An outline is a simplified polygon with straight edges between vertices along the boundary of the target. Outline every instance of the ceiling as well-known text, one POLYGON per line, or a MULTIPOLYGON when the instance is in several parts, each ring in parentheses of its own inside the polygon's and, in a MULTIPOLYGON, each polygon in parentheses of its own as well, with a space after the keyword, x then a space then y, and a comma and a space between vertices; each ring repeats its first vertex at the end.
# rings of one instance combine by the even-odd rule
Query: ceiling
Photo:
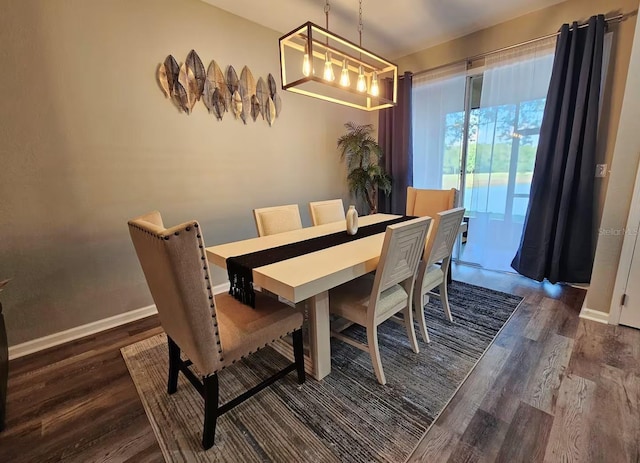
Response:
MULTIPOLYGON (((363 0, 363 47, 388 58, 393 59, 490 26, 563 1, 556 0, 363 0)), ((210 4, 285 34, 308 20, 321 26, 325 25, 324 0, 202 0, 210 4)), ((358 43, 358 0, 330 0, 329 30, 353 42, 358 43)))

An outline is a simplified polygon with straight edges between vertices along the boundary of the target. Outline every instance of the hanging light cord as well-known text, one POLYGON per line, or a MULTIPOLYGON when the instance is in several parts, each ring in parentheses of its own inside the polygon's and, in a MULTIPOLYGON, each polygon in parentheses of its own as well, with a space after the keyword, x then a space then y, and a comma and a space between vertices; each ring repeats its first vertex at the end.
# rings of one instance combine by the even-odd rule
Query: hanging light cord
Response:
POLYGON ((324 9, 326 21, 326 29, 329 30, 329 19, 330 5, 329 0, 326 0, 325 6, 324 9))
MULTIPOLYGON (((324 9, 326 21, 326 29, 328 32, 329 28, 329 19, 330 5, 329 0, 326 0, 325 6, 324 9)), ((326 43, 328 46, 329 40, 328 35, 326 39, 326 43)))
POLYGON ((362 0, 359 0, 359 22, 358 26, 359 38, 359 43, 360 49, 362 46, 362 34, 363 30, 362 11, 362 0))

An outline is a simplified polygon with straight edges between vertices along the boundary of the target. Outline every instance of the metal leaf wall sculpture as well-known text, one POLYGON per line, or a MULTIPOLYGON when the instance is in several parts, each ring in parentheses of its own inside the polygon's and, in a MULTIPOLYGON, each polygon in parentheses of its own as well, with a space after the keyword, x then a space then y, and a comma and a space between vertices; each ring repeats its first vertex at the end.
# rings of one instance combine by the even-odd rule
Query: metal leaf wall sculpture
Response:
POLYGON ((168 55, 163 63, 164 65, 170 92, 173 96, 175 84, 178 82, 179 72, 179 65, 175 59, 172 55, 168 55))
POLYGON ((224 99, 220 90, 221 89, 215 88, 213 95, 213 111, 216 116, 217 120, 222 120, 225 110, 225 104, 224 99))
POLYGON ((241 119, 245 125, 250 120, 256 121, 260 115, 271 126, 280 114, 282 103, 274 76, 269 73, 266 79, 260 78, 256 81, 249 67, 244 65, 239 77, 233 66, 228 66, 225 73, 213 59, 206 70, 202 61, 195 50, 191 50, 181 66, 172 55, 168 55, 164 61, 158 65, 156 74, 157 80, 165 98, 169 98, 181 110, 187 114, 191 114, 197 101, 202 100, 209 113, 213 114, 221 122, 225 112, 233 112, 235 119, 241 119))
POLYGON ((238 82, 239 80, 236 72, 233 66, 229 66, 227 70, 226 80, 227 84, 229 90, 232 95, 238 90, 238 82))
POLYGON ((266 112, 266 108, 267 100, 269 97, 269 93, 267 85, 264 80, 260 77, 257 83, 256 94, 258 101, 260 105, 261 112, 264 118, 266 112))
POLYGON ((269 73, 267 81, 268 81, 268 85, 270 97, 273 99, 276 93, 277 93, 277 89, 275 80, 272 74, 270 73, 269 73))
POLYGON ((185 63, 187 68, 190 69, 193 74, 195 81, 195 94, 196 100, 200 100, 203 93, 206 76, 204 66, 201 60, 195 51, 196 50, 191 50, 187 57, 185 63))
POLYGON ((207 79, 213 87, 214 89, 218 89, 219 93, 220 93, 224 103, 224 111, 229 111, 231 106, 231 93, 230 93, 223 73, 221 69, 214 59, 210 64, 208 68, 207 75, 207 79))
POLYGON ((203 102, 207 108, 210 113, 214 110, 214 100, 215 84, 211 82, 207 77, 205 80, 202 98, 203 102))
POLYGON ((239 93, 237 89, 233 94, 232 101, 232 107, 233 113, 236 119, 239 118, 242 112, 242 98, 239 93))
POLYGON ((158 68, 157 75, 158 81, 164 93, 166 98, 171 98, 171 88, 170 90, 165 64, 161 63, 158 68))
POLYGON ((197 100, 197 84, 194 73, 192 71, 184 62, 180 67, 178 81, 182 86, 186 92, 187 98, 187 104, 188 110, 185 112, 190 113, 192 110, 194 105, 197 100))

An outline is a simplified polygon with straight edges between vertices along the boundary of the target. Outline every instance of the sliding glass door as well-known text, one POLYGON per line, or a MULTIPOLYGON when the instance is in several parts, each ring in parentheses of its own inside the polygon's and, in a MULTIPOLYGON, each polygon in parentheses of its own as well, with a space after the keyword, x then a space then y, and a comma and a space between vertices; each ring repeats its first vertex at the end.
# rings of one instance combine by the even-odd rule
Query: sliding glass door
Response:
POLYGON ((460 261, 494 270, 511 271, 510 263, 518 247, 528 203, 530 187, 545 101, 553 60, 553 46, 548 43, 486 59, 485 67, 473 72, 450 72, 443 81, 414 79, 414 184, 415 188, 459 189, 469 225, 467 237, 458 246, 455 255, 460 261))

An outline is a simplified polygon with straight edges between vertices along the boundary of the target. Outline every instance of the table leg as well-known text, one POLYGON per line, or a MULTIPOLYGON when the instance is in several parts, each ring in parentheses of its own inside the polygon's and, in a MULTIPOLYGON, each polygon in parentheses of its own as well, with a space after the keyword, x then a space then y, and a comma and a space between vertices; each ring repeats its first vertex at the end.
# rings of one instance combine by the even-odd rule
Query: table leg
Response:
POLYGON ((325 291, 309 299, 308 323, 309 325, 309 346, 311 358, 313 362, 314 371, 313 375, 318 381, 328 375, 331 371, 330 329, 329 306, 329 293, 325 291))

